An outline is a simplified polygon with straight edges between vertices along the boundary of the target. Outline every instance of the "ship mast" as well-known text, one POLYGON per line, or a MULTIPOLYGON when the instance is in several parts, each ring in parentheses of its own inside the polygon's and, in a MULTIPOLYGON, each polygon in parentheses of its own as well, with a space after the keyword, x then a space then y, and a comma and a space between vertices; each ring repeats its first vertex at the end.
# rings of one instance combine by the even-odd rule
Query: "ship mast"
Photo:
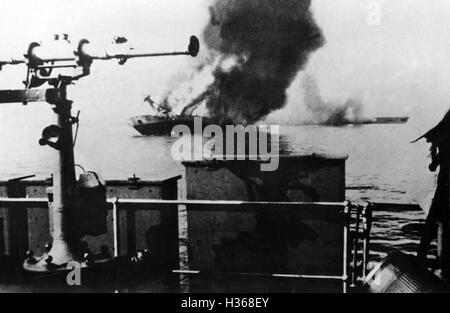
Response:
POLYGON ((163 108, 151 98, 150 94, 149 96, 148 96, 144 99, 145 103, 146 101, 150 106, 157 114, 166 116, 171 117, 175 116, 169 111, 163 108))

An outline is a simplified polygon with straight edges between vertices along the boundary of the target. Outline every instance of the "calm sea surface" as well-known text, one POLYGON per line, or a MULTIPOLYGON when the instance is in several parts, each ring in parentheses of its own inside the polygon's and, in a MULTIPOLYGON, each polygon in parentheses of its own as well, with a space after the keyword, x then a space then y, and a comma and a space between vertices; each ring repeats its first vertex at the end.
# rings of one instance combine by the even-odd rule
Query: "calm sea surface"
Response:
MULTIPOLYGON (((290 154, 321 153, 337 155, 348 155, 346 170, 347 198, 352 201, 413 203, 407 192, 412 181, 417 179, 415 169, 424 162, 418 146, 410 144, 406 125, 365 125, 363 126, 332 127, 314 126, 281 126, 282 144, 290 154)), ((78 136, 76 147, 76 161, 87 169, 97 171, 105 178, 126 179, 134 174, 143 179, 166 178, 173 175, 182 174, 183 168, 180 163, 173 160, 170 154, 171 144, 177 139, 169 137, 142 137, 124 122, 111 122, 106 120, 82 122, 78 136)), ((0 151, 0 179, 7 179, 23 175, 35 174, 39 177, 48 177, 52 171, 53 152, 48 148, 38 146, 37 142, 43 125, 27 124, 3 118, 0 128, 3 140, 0 151)), ((414 252, 418 239, 415 226, 424 220, 423 211, 375 211, 375 219, 372 235, 374 258, 379 257, 392 248, 397 248, 407 252, 414 252)))

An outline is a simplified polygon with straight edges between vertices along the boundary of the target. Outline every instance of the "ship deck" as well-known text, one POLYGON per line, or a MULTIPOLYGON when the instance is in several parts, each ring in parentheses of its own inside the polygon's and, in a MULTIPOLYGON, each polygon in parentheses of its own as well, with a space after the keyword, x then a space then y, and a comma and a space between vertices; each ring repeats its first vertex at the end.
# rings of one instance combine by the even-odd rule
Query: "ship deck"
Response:
MULTIPOLYGON (((109 262, 82 269, 82 286, 70 287, 66 282, 67 272, 47 274, 32 274, 21 269, 23 262, 10 255, 1 256, 0 290, 4 292, 14 291, 33 292, 244 292, 349 292, 351 284, 357 285, 364 278, 365 266, 361 272, 350 271, 351 265, 363 266, 367 261, 353 256, 349 244, 356 239, 358 245, 368 244, 362 238, 352 235, 355 225, 348 224, 350 219, 361 220, 361 224, 368 222, 356 211, 346 213, 347 203, 256 202, 234 201, 135 199, 115 199, 109 200, 112 217, 112 257, 109 262), (273 218, 282 215, 294 216, 314 225, 328 226, 326 231, 299 250, 284 255, 277 247, 285 245, 279 237, 276 242, 269 238, 259 238, 261 245, 275 250, 252 251, 255 253, 267 253, 266 258, 269 262, 262 261, 260 255, 256 255, 257 264, 254 259, 244 260, 237 258, 242 253, 248 253, 248 244, 242 238, 242 231, 224 230, 216 226, 216 233, 204 234, 204 230, 210 223, 203 218, 225 215, 260 216, 269 212, 273 218), (137 248, 144 244, 136 241, 138 232, 135 223, 125 223, 126 227, 122 228, 121 215, 135 216, 143 211, 164 214, 171 217, 174 211, 178 221, 177 225, 168 224, 165 232, 155 235, 165 246, 164 250, 155 245, 149 258, 144 262, 131 261, 137 248), (198 237, 199 233, 203 241, 218 242, 225 253, 212 258, 209 254, 217 245, 204 245, 198 237), (230 240, 237 237, 239 241, 230 247, 230 240), (303 253, 308 253, 312 259, 304 257, 303 253), (127 253, 122 253, 125 244, 127 253), (287 263, 299 263, 294 266, 287 263)), ((0 207, 31 211, 46 209, 48 205, 46 198, 0 198, 0 207)), ((249 230, 247 222, 237 221, 250 231, 246 236, 257 235, 257 229, 249 230)), ((305 234, 298 233, 298 241, 305 234)))

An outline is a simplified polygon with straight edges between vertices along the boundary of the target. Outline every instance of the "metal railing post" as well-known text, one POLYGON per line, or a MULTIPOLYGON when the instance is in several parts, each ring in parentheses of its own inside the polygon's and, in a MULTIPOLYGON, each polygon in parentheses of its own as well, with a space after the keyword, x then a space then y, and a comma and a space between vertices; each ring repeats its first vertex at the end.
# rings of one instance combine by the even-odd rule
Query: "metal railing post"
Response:
POLYGON ((349 251, 348 246, 349 230, 351 217, 350 214, 350 208, 351 204, 348 200, 344 206, 344 212, 343 212, 345 220, 344 224, 343 237, 343 272, 342 276, 343 284, 343 293, 347 293, 348 275, 348 255, 349 251))
POLYGON ((0 217, 0 258, 4 256, 5 256, 5 242, 4 225, 4 219, 0 217))
POLYGON ((119 257, 121 245, 120 244, 120 215, 119 204, 119 200, 118 198, 114 198, 112 203, 113 209, 113 242, 114 256, 115 258, 119 257))

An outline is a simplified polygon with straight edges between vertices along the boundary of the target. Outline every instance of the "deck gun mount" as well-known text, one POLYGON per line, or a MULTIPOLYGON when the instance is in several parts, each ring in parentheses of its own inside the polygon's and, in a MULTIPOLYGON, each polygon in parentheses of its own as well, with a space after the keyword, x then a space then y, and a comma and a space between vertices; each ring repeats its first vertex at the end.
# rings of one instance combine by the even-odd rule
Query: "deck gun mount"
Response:
MULTIPOLYGON (((77 182, 75 175, 74 144, 72 126, 78 122, 78 116, 72 116, 71 110, 73 102, 67 99, 67 86, 77 80, 90 74, 91 64, 97 60, 108 60, 117 59, 122 66, 130 58, 187 55, 195 57, 199 54, 199 41, 195 36, 191 36, 187 51, 179 52, 147 53, 136 54, 129 48, 119 53, 99 55, 93 55, 88 52, 89 41, 85 39, 80 40, 73 55, 63 56, 41 56, 41 44, 36 42, 31 43, 23 59, 0 60, 0 71, 3 66, 25 64, 27 69, 26 78, 24 82, 25 88, 18 90, 0 90, 0 103, 18 103, 41 102, 45 101, 52 105, 52 109, 56 115, 56 122, 43 130, 39 144, 48 146, 56 150, 59 157, 54 169, 52 190, 49 199, 49 210, 52 227, 51 231, 53 242, 48 252, 41 256, 35 258, 30 251, 23 265, 25 270, 36 272, 51 272, 65 269, 68 262, 75 261, 87 266, 96 262, 83 251, 81 239, 85 234, 96 235, 94 230, 89 225, 100 225, 106 223, 106 216, 94 214, 94 218, 104 218, 105 221, 92 221, 86 227, 84 219, 78 215, 86 216, 86 210, 79 207, 106 207, 106 196, 102 193, 101 182, 95 183, 96 178, 91 175, 86 175, 77 182), (74 76, 61 74, 54 75, 54 71, 68 68, 81 71, 74 76), (91 203, 81 196, 87 190, 94 194, 95 203, 91 203), (46 89, 36 89, 46 83, 51 87, 46 89)), ((67 34, 55 35, 55 40, 60 44, 70 44, 67 34)), ((116 37, 113 43, 117 48, 127 42, 125 37, 116 37)))

